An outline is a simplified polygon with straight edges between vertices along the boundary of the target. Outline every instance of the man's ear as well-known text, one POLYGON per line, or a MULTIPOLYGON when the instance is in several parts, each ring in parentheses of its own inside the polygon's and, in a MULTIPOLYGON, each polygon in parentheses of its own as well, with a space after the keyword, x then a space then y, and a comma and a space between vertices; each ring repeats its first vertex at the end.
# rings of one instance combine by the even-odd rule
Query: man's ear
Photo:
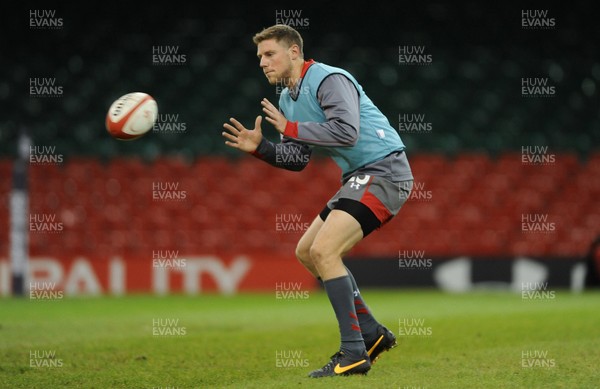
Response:
POLYGON ((289 50, 291 50, 291 58, 294 60, 301 56, 300 49, 298 45, 296 44, 292 44, 294 45, 290 46, 289 50))

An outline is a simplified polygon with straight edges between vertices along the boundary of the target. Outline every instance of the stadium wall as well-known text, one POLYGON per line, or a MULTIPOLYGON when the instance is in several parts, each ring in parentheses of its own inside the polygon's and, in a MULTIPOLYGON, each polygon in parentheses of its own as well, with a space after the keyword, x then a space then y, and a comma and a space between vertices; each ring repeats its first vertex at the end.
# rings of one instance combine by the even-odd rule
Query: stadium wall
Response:
MULTIPOLYGON (((189 161, 164 157, 148 163, 136 158, 115 158, 105 163, 93 158, 70 158, 55 164, 31 164, 29 180, 29 283, 35 287, 49 285, 68 294, 177 293, 234 293, 242 291, 274 291, 278 286, 294 283, 307 291, 317 286, 314 280, 304 271, 293 256, 295 245, 318 211, 339 185, 339 171, 330 160, 315 159, 301 174, 277 170, 249 156, 236 160, 217 157, 189 161)), ((596 199, 600 192, 600 153, 582 161, 572 154, 555 154, 551 165, 523 163, 523 155, 507 152, 495 158, 478 153, 463 153, 451 158, 437 154, 415 154, 410 160, 418 185, 397 218, 366 238, 350 254, 349 266, 356 266, 355 275, 364 286, 397 287, 437 287, 462 290, 478 287, 482 283, 505 287, 516 282, 512 275, 525 263, 533 275, 526 282, 548 282, 555 287, 578 287, 583 257, 599 234, 600 216, 596 199)), ((11 292, 9 260, 9 203, 13 162, 4 159, 0 164, 1 175, 0 238, 0 295, 11 292)))
MULTIPOLYGON (((193 295, 207 293, 234 294, 240 292, 273 292, 276 296, 288 293, 313 290, 318 287, 316 280, 306 272, 292 255, 285 257, 270 255, 201 255, 170 257, 165 255, 161 258, 125 258, 118 256, 107 258, 79 257, 69 258, 35 257, 30 260, 26 288, 31 299, 47 297, 49 293, 60 293, 67 296, 88 295, 121 295, 131 293, 150 293, 158 295, 180 293, 193 295)), ((346 263, 362 287, 397 288, 437 288, 450 292, 466 292, 480 289, 509 290, 519 292, 559 288, 577 291, 584 289, 587 270, 585 262, 562 258, 538 259, 524 257, 510 258, 478 258, 463 256, 452 258, 349 258, 346 263)), ((0 262, 0 295, 6 296, 10 294, 10 264, 4 260, 0 262)))
MULTIPOLYGON (((216 255, 195 255, 175 258, 125 258, 117 256, 108 258, 80 257, 67 258, 47 257, 35 257, 30 260, 28 272, 29 276, 26 285, 30 298, 42 297, 50 293, 60 292, 66 296, 141 293, 153 293, 159 295, 174 293, 195 294, 210 293, 233 294, 242 291, 272 291, 294 289, 309 290, 314 289, 316 281, 301 267, 295 258, 265 255, 260 257, 249 255, 220 256, 216 255)), ((10 295, 10 266, 8 261, 2 260, 0 264, 0 295, 10 295)))

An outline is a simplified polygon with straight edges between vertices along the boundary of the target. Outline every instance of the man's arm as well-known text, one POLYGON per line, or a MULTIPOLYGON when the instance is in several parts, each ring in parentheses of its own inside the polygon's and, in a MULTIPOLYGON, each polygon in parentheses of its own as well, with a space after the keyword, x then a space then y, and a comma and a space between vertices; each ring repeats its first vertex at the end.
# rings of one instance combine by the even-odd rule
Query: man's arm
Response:
POLYGON ((262 128, 261 130, 262 117, 258 116, 255 121, 255 126, 253 130, 246 129, 240 122, 233 118, 230 118, 230 123, 224 123, 225 131, 221 133, 226 139, 225 144, 229 146, 251 154, 260 159, 276 167, 294 171, 301 171, 308 163, 312 152, 310 147, 286 138, 283 138, 281 143, 277 144, 271 142, 262 136, 262 128))
POLYGON ((360 122, 360 103, 358 90, 348 78, 341 74, 332 74, 323 80, 317 92, 317 98, 327 119, 324 123, 308 122, 287 122, 283 135, 290 138, 306 144, 333 147, 353 146, 358 141, 360 122))
POLYGON ((288 139, 283 138, 281 143, 274 143, 263 137, 260 143, 254 152, 250 153, 254 156, 276 167, 294 171, 302 171, 309 161, 312 151, 310 147, 288 139))

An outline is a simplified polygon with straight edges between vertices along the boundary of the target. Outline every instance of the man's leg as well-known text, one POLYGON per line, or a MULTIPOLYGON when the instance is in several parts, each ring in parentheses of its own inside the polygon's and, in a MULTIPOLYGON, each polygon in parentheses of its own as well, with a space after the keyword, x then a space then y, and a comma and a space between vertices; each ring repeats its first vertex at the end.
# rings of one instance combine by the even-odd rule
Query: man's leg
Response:
POLYGON ((320 279, 320 276, 310 256, 310 249, 317 234, 324 223, 320 216, 317 216, 313 221, 309 227, 305 232, 299 241, 297 245, 295 253, 297 258, 302 264, 315 278, 320 279))
POLYGON ((352 274, 348 268, 346 268, 353 288, 354 304, 359 321, 365 345, 372 344, 377 336, 377 332, 380 325, 373 316, 363 299, 357 284, 352 274))
MULTIPOLYGON (((370 345, 375 343, 380 325, 375 319, 364 301, 354 278, 352 274, 346 266, 346 270, 352 284, 353 290, 355 308, 361 330, 362 335, 366 345, 370 345)), ((296 256, 306 269, 323 283, 310 255, 310 249, 318 232, 324 223, 320 216, 317 216, 302 237, 299 242, 296 249, 296 256)), ((341 254, 342 259, 347 251, 341 254)))
POLYGON ((325 221, 317 233, 310 248, 310 256, 317 271, 321 275, 324 286, 338 321, 341 341, 340 351, 331 357, 331 361, 322 368, 312 372, 308 375, 315 378, 336 375, 359 374, 366 374, 372 365, 366 350, 354 304, 354 298, 352 281, 342 261, 342 255, 349 251, 354 245, 362 239, 363 235, 361 226, 355 218, 347 212, 333 209, 326 217, 325 221))
POLYGON ((354 289, 354 303, 365 345, 372 364, 376 361, 381 353, 396 346, 397 342, 394 334, 376 320, 373 316, 370 310, 363 299, 356 282, 351 272, 347 269, 350 278, 354 289))
POLYGON ((332 210, 316 235, 310 250, 310 256, 316 269, 322 278, 324 286, 337 317, 341 336, 341 351, 347 354, 361 355, 365 348, 354 303, 354 292, 351 279, 342 261, 342 254, 348 251, 362 239, 363 235, 361 227, 354 217, 344 211, 332 210))
POLYGON ((346 253, 363 238, 363 233, 360 224, 355 218, 345 211, 334 209, 329 214, 325 222, 323 222, 316 234, 310 247, 310 256, 316 269, 324 281, 348 275, 346 268, 342 261, 342 255, 346 253))
POLYGON ((354 298, 356 289, 354 279, 348 272, 342 261, 342 255, 349 251, 354 245, 362 239, 362 230, 360 224, 350 215, 343 211, 334 210, 327 217, 325 222, 318 215, 299 241, 296 250, 296 255, 302 264, 316 277, 321 279, 330 299, 339 322, 342 339, 342 351, 360 354, 364 347, 364 343, 360 331, 360 326, 356 311, 354 298), (334 278, 339 278, 330 282, 334 278))
POLYGON ((343 374, 365 374, 380 353, 395 346, 396 340, 394 334, 375 321, 360 295, 355 281, 342 262, 342 257, 363 238, 389 221, 399 210, 408 197, 412 184, 411 180, 399 183, 394 183, 383 178, 366 175, 358 175, 347 181, 334 197, 328 202, 328 206, 321 212, 320 217, 324 222, 318 230, 310 247, 310 257, 316 271, 320 276, 338 320, 342 343, 340 349, 323 368, 311 372, 309 376, 320 377, 343 374), (363 337, 361 333, 363 322, 370 332, 376 327, 376 333, 363 337), (357 314, 357 310, 363 314, 361 319, 357 314), (354 300, 355 292, 359 298, 354 300))

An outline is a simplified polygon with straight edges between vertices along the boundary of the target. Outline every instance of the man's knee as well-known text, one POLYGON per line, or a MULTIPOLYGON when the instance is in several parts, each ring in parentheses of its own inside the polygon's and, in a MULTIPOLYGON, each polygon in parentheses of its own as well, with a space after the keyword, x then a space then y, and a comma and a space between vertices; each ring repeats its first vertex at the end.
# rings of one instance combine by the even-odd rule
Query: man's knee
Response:
POLYGON ((317 241, 312 244, 309 250, 309 255, 313 262, 317 263, 321 263, 331 257, 335 255, 335 252, 326 244, 317 241))
POLYGON ((308 247, 301 242, 296 246, 295 253, 295 254, 298 260, 303 263, 312 263, 312 260, 310 256, 310 247, 308 247))
POLYGON ((303 263, 316 263, 321 261, 325 258, 329 257, 332 253, 327 245, 318 243, 313 241, 310 245, 306 245, 299 243, 296 248, 295 253, 296 257, 303 263))

